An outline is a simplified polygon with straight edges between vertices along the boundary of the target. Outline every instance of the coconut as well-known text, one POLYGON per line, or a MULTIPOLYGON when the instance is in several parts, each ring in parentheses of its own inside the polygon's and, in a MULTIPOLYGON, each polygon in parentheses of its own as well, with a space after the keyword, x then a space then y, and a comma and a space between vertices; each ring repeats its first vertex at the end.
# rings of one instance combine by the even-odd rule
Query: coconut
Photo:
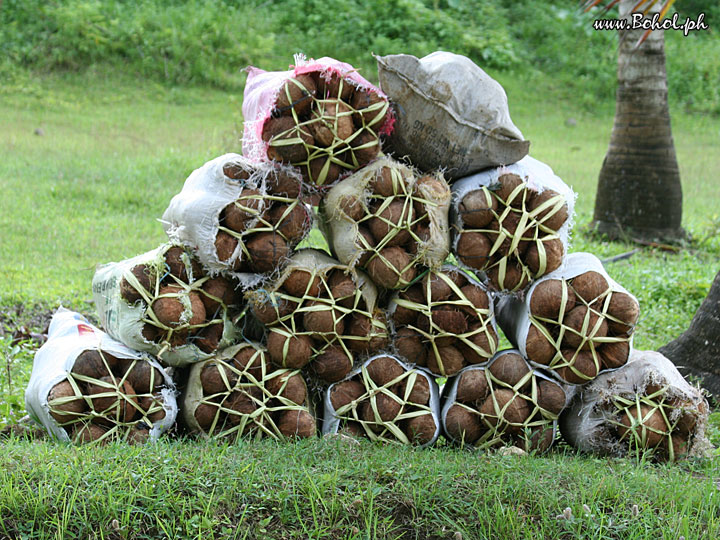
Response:
POLYGON ((142 327, 141 332, 142 337, 149 343, 156 343, 160 342, 162 337, 162 333, 159 328, 149 323, 145 323, 142 327))
POLYGON ((490 299, 488 293, 481 287, 472 283, 462 286, 460 290, 462 299, 469 301, 472 306, 457 306, 463 311, 472 319, 478 319, 478 311, 485 312, 484 315, 489 315, 488 311, 490 304, 490 299))
POLYGON ((394 342, 395 348, 400 356, 404 357, 407 361, 421 366, 425 366, 427 362, 427 351, 423 343, 422 336, 414 330, 405 327, 398 330, 394 342))
POLYGON ((458 404, 454 404, 448 410, 445 416, 444 426, 445 430, 449 437, 456 441, 466 444, 472 444, 479 439, 483 429, 477 414, 458 404))
POLYGON ((458 373, 466 364, 462 354, 455 346, 447 346, 443 347, 438 347, 436 353, 432 350, 428 353, 427 368, 433 373, 449 377, 458 373))
POLYGON ((478 323, 471 324, 468 331, 468 340, 475 346, 472 347, 463 341, 458 341, 456 345, 462 352, 467 362, 474 364, 484 362, 494 355, 498 342, 498 337, 496 332, 488 321, 488 324, 478 323))
MULTIPOLYGON (((292 115, 293 109, 298 118, 308 113, 313 102, 313 97, 316 95, 317 89, 315 81, 310 74, 302 74, 287 80, 279 91, 275 105, 281 114, 292 115)), ((288 119, 292 120, 292 116, 288 116, 288 119)))
POLYGON ((252 314, 262 323, 266 325, 270 325, 291 313, 297 309, 298 303, 281 297, 277 294, 271 293, 265 302, 252 304, 252 314))
POLYGON ((229 161, 224 164, 223 169, 223 173, 229 178, 233 180, 246 180, 250 178, 251 172, 246 171, 240 163, 229 161))
POLYGON ((316 376, 326 382, 330 383, 340 381, 352 370, 353 360, 341 347, 332 346, 327 348, 319 355, 314 359, 311 365, 316 376))
MULTIPOLYGON (((379 424, 383 422, 392 422, 402 411, 403 405, 394 398, 384 393, 378 393, 373 396, 371 396, 369 400, 362 402, 360 409, 360 418, 366 422, 373 424, 379 424), (377 414, 373 408, 372 402, 374 401, 377 414)), ((378 426, 370 425, 371 429, 379 431, 378 426)))
POLYGON ((523 289, 527 286, 529 279, 526 273, 516 264, 508 261, 504 273, 501 277, 500 264, 495 265, 487 271, 488 278, 494 287, 499 290, 505 290, 514 291, 523 289))
POLYGON ((422 445, 430 443, 433 439, 437 430, 437 424, 431 412, 414 417, 406 421, 403 430, 407 437, 413 444, 422 445))
POLYGON ((329 334, 342 335, 345 329, 345 325, 343 317, 343 313, 335 309, 332 305, 322 301, 311 301, 304 304, 306 310, 303 316, 303 325, 306 330, 319 336, 329 334))
POLYGON ((448 299, 454 293, 448 282, 444 279, 440 273, 436 272, 430 271, 424 277, 421 283, 424 291, 430 291, 430 302, 441 302, 448 299))
POLYGON ((590 304, 597 298, 606 293, 609 289, 609 285, 605 277, 600 273, 593 271, 588 271, 575 277, 571 281, 571 285, 577 295, 587 303, 590 304))
POLYGON ((565 314, 575 306, 575 294, 564 280, 556 279, 547 279, 537 284, 533 290, 530 299, 530 311, 532 316, 550 319, 554 321, 559 320, 561 311, 565 314), (563 296, 565 292, 566 298, 564 308, 562 302, 563 296))
POLYGON ((307 438, 315 436, 317 427, 315 420, 309 412, 305 410, 288 410, 281 412, 277 424, 278 429, 283 436, 290 438, 307 438))
POLYGON ((139 424, 135 424, 132 428, 128 430, 125 439, 127 443, 132 445, 139 444, 146 444, 150 437, 150 431, 148 427, 141 423, 139 424))
POLYGON ((280 235, 268 232, 264 232, 252 236, 252 238, 246 242, 246 249, 250 256, 250 266, 255 272, 266 273, 272 272, 278 268, 282 260, 289 256, 290 250, 285 241, 280 235))
POLYGON ((534 215, 534 219, 545 227, 553 231, 558 231, 567 220, 569 216, 567 203, 562 195, 551 189, 546 189, 540 193, 535 192, 531 194, 528 207, 531 212, 535 212, 539 207, 549 203, 549 206, 534 215), (563 204, 558 210, 554 209, 561 200, 563 204))
POLYGON ((453 339, 456 335, 465 333, 468 327, 466 318, 463 313, 448 306, 442 306, 437 308, 433 308, 431 311, 432 322, 439 328, 441 333, 446 333, 451 334, 453 339))
POLYGON ((318 99, 339 98, 348 103, 355 89, 352 83, 347 79, 342 78, 336 73, 329 72, 325 74, 317 72, 314 78, 316 85, 318 99))
POLYGON ((599 367, 594 358, 592 353, 588 351, 578 351, 567 349, 560 350, 564 360, 568 365, 556 368, 556 373, 564 380, 572 384, 584 384, 596 377, 599 371, 599 367))
POLYGON ((295 404, 302 405, 307 400, 307 388, 304 380, 300 373, 287 372, 265 380, 265 386, 274 396, 281 397, 295 404))
POLYGON ((103 427, 93 423, 88 423, 76 426, 72 433, 71 438, 74 442, 83 444, 101 440, 108 431, 103 427))
POLYGON ((250 415, 256 411, 258 407, 257 403, 253 397, 252 393, 241 390, 235 390, 229 394, 225 400, 224 405, 227 409, 231 409, 227 413, 229 422, 234 425, 239 425, 242 421, 242 417, 250 415))
POLYGON ((168 285, 160 289, 158 295, 153 301, 151 306, 154 313, 160 323, 165 326, 171 328, 176 328, 180 326, 196 326, 202 324, 205 320, 206 315, 205 310, 200 294, 194 291, 185 291, 182 287, 175 285, 168 285), (182 301, 185 296, 190 305, 189 310, 186 309, 186 304, 182 301))
POLYGON ((207 403, 203 402, 199 403, 193 414, 194 417, 201 429, 207 432, 210 429, 215 418, 218 413, 218 405, 213 403, 207 403))
POLYGON ((524 255, 523 260, 532 274, 536 277, 547 274, 559 268, 562 263, 564 252, 564 247, 560 238, 550 238, 552 239, 538 240, 530 244, 524 255), (542 268, 539 248, 538 243, 542 243, 545 251, 545 267, 542 268))
POLYGON ((537 405, 554 416, 558 416, 565 407, 566 401, 566 395, 561 386, 556 383, 549 380, 539 379, 537 385, 537 405))
POLYGON ((550 447, 554 439, 554 430, 552 424, 547 424, 531 429, 528 437, 520 433, 519 440, 515 445, 528 451, 532 451, 543 452, 550 447))
POLYGON ((102 414, 109 420, 117 421, 123 423, 128 423, 133 419, 138 411, 135 405, 137 405, 137 395, 131 384, 127 380, 119 385, 112 377, 104 377, 98 380, 111 385, 113 387, 92 383, 87 384, 87 392, 88 396, 102 395, 99 397, 90 397, 93 409, 98 413, 102 414))
POLYGON ((694 430, 696 426, 698 413, 703 414, 702 410, 697 410, 692 403, 674 403, 673 407, 677 409, 681 409, 681 412, 677 418, 673 429, 687 438, 694 430))
POLYGON ((404 368, 393 358, 389 356, 381 356, 374 359, 365 366, 369 378, 379 387, 385 386, 394 381, 404 374, 404 368))
MULTIPOLYGON (((182 247, 176 246, 172 246, 164 253, 165 262, 168 268, 170 274, 171 274, 180 280, 187 283, 188 280, 186 264, 184 260, 185 251, 182 247)), ((194 276, 195 280, 198 277, 194 276)))
POLYGON ((281 286, 292 296, 297 298, 310 297, 318 297, 320 293, 321 278, 317 275, 315 275, 308 271, 299 269, 293 269, 288 275, 281 286))
MULTIPOLYGON (((386 331, 384 327, 375 326, 369 317, 358 312, 356 312, 350 316, 350 320, 346 327, 346 332, 343 340, 351 351, 364 353, 368 353, 379 350, 387 346, 388 338, 386 331)), ((375 320, 381 321, 379 312, 375 314, 375 320)))
POLYGON ((607 314, 611 317, 618 320, 607 319, 609 331, 615 334, 627 334, 631 332, 637 323, 639 316, 639 303, 628 294, 618 291, 614 291, 611 295, 607 310, 607 314))
POLYGON ((292 199, 298 199, 301 192, 302 184, 299 179, 282 170, 276 170, 274 174, 267 177, 266 186, 269 192, 274 195, 286 197, 292 199))
POLYGON ((395 305, 395 310, 392 314, 392 318, 396 325, 405 325, 414 324, 417 319, 419 312, 426 304, 422 288, 419 284, 410 287, 398 294, 398 298, 418 305, 415 309, 408 308, 400 305, 395 305))
POLYGON ((400 171, 386 166, 377 171, 376 176, 371 182, 369 186, 373 193, 382 197, 388 198, 398 194, 402 195, 407 194, 405 181, 402 176, 400 171))
POLYGON ((355 307, 356 294, 359 289, 351 277, 345 274, 341 271, 336 271, 331 273, 327 281, 330 290, 330 294, 337 304, 349 309, 355 307))
POLYGON ((465 226, 471 228, 485 228, 496 215, 498 205, 496 197, 492 195, 489 190, 484 188, 468 192, 458 205, 458 211, 465 226))
POLYGON ((118 359, 106 352, 101 351, 97 348, 92 350, 85 350, 78 355, 73 365, 71 373, 95 379, 99 379, 105 376, 110 376, 112 368, 117 367, 118 359))
POLYGON ((138 399, 138 404, 142 412, 142 416, 154 424, 163 420, 166 416, 166 412, 164 408, 164 399, 161 393, 157 392, 151 397, 146 396, 138 399))
POLYGON ((241 348, 232 359, 232 363, 238 371, 244 372, 245 377, 252 382, 258 382, 263 380, 264 376, 269 370, 266 361, 264 351, 256 349, 255 347, 250 346, 241 348))
POLYGON ((357 197, 353 195, 344 195, 340 200, 338 205, 341 211, 349 218, 354 221, 359 221, 366 215, 366 210, 361 200, 357 197))
POLYGON ((86 401, 80 396, 76 396, 73 387, 67 380, 63 380, 52 387, 47 397, 48 405, 50 409, 49 414, 60 424, 72 421, 78 419, 80 415, 87 410, 86 401))
POLYGON ((462 263, 473 268, 481 270, 487 265, 492 245, 487 235, 479 232, 462 231, 457 242, 456 254, 462 263))
POLYGON ((518 390, 525 390, 529 388, 531 383, 531 370, 525 360, 519 354, 508 352, 496 358, 488 368, 491 374, 498 380, 512 387, 514 387, 524 380, 525 381, 518 390))
POLYGON ((370 110, 364 110, 378 103, 384 102, 387 104, 386 100, 375 93, 371 91, 365 91, 358 89, 353 95, 351 101, 351 106, 357 113, 353 114, 353 118, 354 122, 357 127, 372 127, 373 131, 378 132, 385 123, 385 119, 389 109, 387 105, 383 108, 379 107, 374 107, 370 110))
POLYGON ((156 387, 164 383, 164 378, 162 374, 158 369, 154 367, 147 360, 136 360, 131 366, 125 375, 126 380, 130 383, 133 389, 139 394, 145 394, 153 392, 156 387))
POLYGON ((597 350, 601 356, 603 367, 610 369, 618 368, 626 364, 628 360, 630 352, 630 346, 628 341, 620 341, 618 342, 610 342, 602 344, 597 350))
POLYGON ((201 293, 200 297, 205 309, 206 315, 210 318, 214 318, 218 313, 223 305, 226 307, 237 304, 239 300, 239 296, 236 292, 234 283, 222 276, 217 276, 207 280, 201 287, 201 293))
POLYGON ((288 335, 281 330, 275 328, 271 328, 267 340, 267 348, 272 362, 278 366, 293 369, 300 369, 306 365, 310 360, 312 353, 312 342, 309 336, 305 335, 288 335))
POLYGON ((324 100, 316 102, 312 109, 310 121, 307 125, 307 129, 313 137, 317 146, 326 148, 332 146, 337 140, 344 141, 352 135, 353 131, 353 125, 350 108, 341 101, 324 100))
POLYGON ((527 401, 509 389, 498 389, 493 392, 485 400, 478 409, 481 416, 489 426, 493 426, 502 430, 502 426, 498 427, 501 421, 509 424, 507 427, 508 431, 516 433, 522 431, 522 425, 530 416, 531 409, 527 401))
POLYGON ((497 181, 499 186, 495 193, 506 205, 516 208, 523 208, 523 207, 527 193, 527 188, 517 190, 518 186, 523 186, 524 182, 521 177, 513 173, 507 173, 498 177, 497 181))
POLYGON ((639 409, 634 405, 623 410, 620 421, 621 425, 617 426, 618 432, 621 439, 627 438, 632 448, 635 444, 643 448, 653 448, 659 445, 667 435, 668 428, 662 415, 659 409, 646 404, 640 404, 639 409))
MULTIPOLYGON (((136 278, 140 286, 146 294, 151 296, 154 289, 154 282, 155 278, 153 270, 146 265, 136 265, 130 269, 130 273, 136 278)), ((123 276, 120 282, 120 294, 123 299, 130 304, 132 304, 139 300, 143 299, 141 292, 133 285, 128 281, 127 277, 123 276)))
POLYGON ((372 131, 362 131, 353 138, 350 142, 352 155, 354 156, 357 167, 362 167, 377 157, 380 151, 380 142, 377 136, 372 131))
POLYGON ((270 159, 277 161, 295 163, 301 162, 307 159, 308 155, 308 147, 314 145, 314 140, 312 135, 308 132, 306 128, 297 126, 292 118, 288 117, 268 118, 263 127, 262 139, 270 144, 267 149, 267 154, 270 159), (285 141, 292 141, 290 144, 285 141))
POLYGON ((234 388, 238 380, 238 374, 222 363, 209 362, 201 369, 200 379, 204 395, 211 395, 230 391, 234 388))
POLYGON ((555 345, 549 340, 535 324, 531 324, 528 330, 525 347, 528 359, 540 364, 548 365, 554 357, 556 353, 555 345))
POLYGON ((411 263, 410 255, 403 249, 399 247, 386 247, 379 251, 376 257, 371 260, 367 266, 367 271, 373 281, 378 285, 387 289, 391 289, 408 285, 416 276, 417 272, 415 267, 411 263))
MULTIPOLYGON (((501 223, 495 220, 491 221, 487 228, 491 230, 485 232, 492 246, 495 246, 499 237, 502 237, 499 247, 495 251, 500 254, 510 254, 513 240, 518 233, 517 229, 520 223, 520 215, 514 212, 509 212, 504 217, 501 223)), ((523 253, 527 247, 528 241, 519 240, 516 250, 518 255, 523 253)))
POLYGON ((388 237, 385 246, 397 246, 405 244, 411 237, 407 226, 414 220, 414 211, 411 204, 405 204, 399 200, 394 200, 383 210, 376 216, 371 218, 369 222, 369 228, 375 240, 380 244, 388 237))
POLYGON ((335 182, 341 175, 344 171, 343 167, 335 161, 331 155, 323 154, 316 156, 310 160, 308 166, 303 166, 301 171, 305 180, 310 183, 321 185, 326 185, 335 182))
POLYGON ((330 401, 334 411, 336 411, 352 402, 357 400, 366 393, 366 389, 360 381, 351 380, 340 382, 334 385, 330 391, 330 401))
POLYGON ((268 216, 269 221, 274 224, 275 228, 283 237, 286 241, 291 243, 301 238, 304 234, 309 225, 309 219, 305 209, 301 204, 296 204, 292 205, 286 204, 277 204, 269 211, 268 216))
POLYGON ((255 218, 259 215, 264 203, 263 197, 259 190, 248 188, 243 188, 235 202, 229 203, 223 210, 221 216, 221 221, 224 226, 239 233, 245 231, 251 220, 255 218))
POLYGON ((211 353, 217 350, 223 337, 224 325, 221 321, 201 328, 194 337, 193 343, 202 351, 207 353, 211 353))
POLYGON ((410 383, 411 376, 409 376, 399 383, 396 394, 402 399, 411 404, 418 405, 427 405, 430 399, 430 385, 427 378, 422 373, 418 371, 409 394, 407 394, 407 387, 410 383))
POLYGON ((578 348, 585 350, 590 348, 590 343, 596 339, 605 337, 607 334, 607 324, 606 319, 584 305, 579 305, 572 309, 564 318, 563 323, 567 328, 564 334, 563 343, 569 347, 578 348), (584 332, 583 327, 586 319, 588 319, 584 332))
POLYGON ((487 397, 489 390, 489 386, 484 369, 471 369, 463 372, 459 377, 456 389, 456 395, 455 400, 462 403, 469 404, 480 404, 487 397))
POLYGON ((223 230, 218 230, 214 244, 218 260, 223 261, 229 261, 237 248, 238 244, 238 239, 223 230))

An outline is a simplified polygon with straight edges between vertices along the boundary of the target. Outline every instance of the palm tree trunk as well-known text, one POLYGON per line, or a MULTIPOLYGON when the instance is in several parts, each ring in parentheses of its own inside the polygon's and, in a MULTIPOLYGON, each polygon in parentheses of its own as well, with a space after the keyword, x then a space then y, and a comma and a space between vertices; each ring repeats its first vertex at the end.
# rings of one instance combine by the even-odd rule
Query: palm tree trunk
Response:
POLYGON ((707 296, 696 313, 688 329, 680 336, 660 349, 661 353, 673 361, 684 375, 693 375, 701 378, 702 386, 708 390, 720 399, 720 272, 718 272, 707 296))
MULTIPOLYGON (((593 223, 596 230, 616 238, 627 237, 644 240, 674 241, 685 237, 681 227, 682 207, 682 192, 669 115, 663 31, 654 31, 641 46, 635 49, 635 44, 642 34, 642 30, 621 32, 618 55, 616 112, 609 148, 600 172, 593 223)), ((620 18, 627 16, 636 0, 623 0, 620 5, 620 18)))

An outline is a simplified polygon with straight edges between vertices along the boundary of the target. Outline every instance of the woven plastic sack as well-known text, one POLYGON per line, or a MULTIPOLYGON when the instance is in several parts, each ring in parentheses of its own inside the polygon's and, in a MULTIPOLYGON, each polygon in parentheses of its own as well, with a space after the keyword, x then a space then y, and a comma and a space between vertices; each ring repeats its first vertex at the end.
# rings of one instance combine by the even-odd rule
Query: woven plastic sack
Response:
POLYGON ((530 145, 510 119, 506 94, 501 86, 468 58, 453 53, 438 51, 420 59, 404 54, 377 57, 380 86, 394 104, 396 117, 395 128, 389 141, 392 150, 396 156, 407 156, 414 165, 425 172, 442 169, 448 179, 456 179, 488 167, 515 163, 527 155, 530 145))
POLYGON ((315 419, 310 407, 305 382, 298 371, 274 368, 269 363, 266 349, 258 344, 249 342, 233 346, 220 352, 212 358, 192 366, 182 398, 183 418, 190 431, 208 438, 221 438, 236 439, 242 436, 253 438, 303 438, 314 436, 317 430, 315 419))
POLYGON ((325 394, 324 409, 323 434, 347 433, 353 436, 366 437, 374 441, 413 444, 424 447, 432 445, 440 435, 439 400, 438 388, 432 376, 421 368, 414 368, 392 356, 379 355, 370 358, 348 375, 346 379, 330 386, 325 394))
POLYGON ((384 157, 341 181, 330 189, 321 206, 322 221, 331 250, 342 263, 359 267, 368 272, 375 283, 385 289, 405 288, 417 275, 419 266, 434 268, 441 266, 449 252, 448 212, 450 201, 450 190, 441 175, 422 176, 412 169, 390 158, 384 157), (371 232, 376 225, 380 225, 376 233, 371 232), (399 216, 394 216, 388 212, 396 212, 399 216))
POLYGON ((528 156, 513 165, 491 169, 463 178, 453 184, 450 217, 452 228, 452 249, 459 262, 470 269, 484 271, 492 288, 501 291, 520 291, 532 281, 558 268, 568 247, 574 212, 575 193, 545 164, 528 156), (486 198, 492 203, 490 210, 468 210, 466 206, 472 203, 483 208, 486 198), (465 198, 469 194, 476 199, 466 203, 465 198))
POLYGON ((584 384, 592 380, 601 372, 617 368, 626 363, 632 347, 632 337, 639 312, 637 299, 608 275, 599 259, 590 253, 574 253, 568 256, 563 267, 539 280, 531 286, 524 298, 505 296, 498 301, 496 314, 498 322, 508 338, 535 367, 550 370, 564 381, 573 384, 584 384), (559 293, 552 292, 548 296, 560 313, 552 316, 532 315, 533 298, 550 281, 562 286, 559 293), (599 277, 601 286, 586 299, 576 292, 581 290, 576 278, 587 275, 599 277), (634 310, 634 320, 621 320, 612 314, 616 299, 624 299, 634 310))
POLYGON ((178 242, 193 250, 204 267, 213 273, 228 272, 234 275, 246 285, 252 285, 260 279, 258 274, 275 272, 286 260, 292 250, 307 234, 312 226, 312 210, 301 201, 301 176, 292 168, 270 163, 251 164, 248 159, 236 154, 226 154, 208 162, 191 174, 186 181, 181 192, 174 197, 163 215, 162 223, 171 241, 178 242))
POLYGON ((111 336, 134 350, 150 352, 166 365, 183 366, 209 358, 213 352, 234 343, 239 336, 238 322, 242 308, 242 295, 235 289, 238 284, 221 276, 211 277, 206 274, 192 254, 178 245, 164 244, 154 250, 120 262, 99 265, 93 279, 93 296, 101 324, 111 336), (178 315, 172 322, 158 317, 159 305, 164 305, 172 315, 178 315))
POLYGON ((91 324, 82 315, 59 307, 49 325, 48 340, 35 354, 31 376, 25 394, 26 408, 32 419, 39 423, 55 438, 62 441, 86 442, 119 439, 135 442, 155 440, 174 425, 178 410, 175 397, 175 386, 169 374, 157 361, 147 354, 134 351, 118 342, 91 324), (127 385, 134 381, 137 389, 127 385))
POLYGON ((444 388, 441 416, 445 435, 452 441, 484 449, 508 445, 514 445, 526 451, 546 451, 556 438, 558 416, 567 405, 569 397, 564 386, 541 372, 531 368, 520 355, 518 350, 499 351, 488 363, 466 367, 450 380, 444 388), (513 364, 501 366, 500 362, 511 357, 513 364))
POLYGON ((613 455, 640 454, 649 453, 659 460, 673 461, 685 456, 697 457, 706 455, 712 446, 705 436, 709 411, 708 404, 699 389, 688 384, 671 361, 658 352, 634 350, 628 364, 615 371, 603 374, 587 385, 577 389, 571 404, 561 417, 560 426, 563 437, 573 446, 583 451, 613 455))

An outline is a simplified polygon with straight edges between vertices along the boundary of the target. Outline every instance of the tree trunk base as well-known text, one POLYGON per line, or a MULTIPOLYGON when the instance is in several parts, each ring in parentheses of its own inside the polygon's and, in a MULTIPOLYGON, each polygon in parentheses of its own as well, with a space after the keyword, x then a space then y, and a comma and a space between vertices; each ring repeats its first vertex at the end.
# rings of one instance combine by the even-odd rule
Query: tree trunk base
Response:
POLYGON ((610 240, 617 241, 625 241, 629 243, 638 242, 642 243, 655 242, 670 244, 678 244, 689 240, 688 234, 683 228, 645 229, 622 226, 618 223, 599 220, 593 220, 590 226, 594 232, 608 236, 610 240))

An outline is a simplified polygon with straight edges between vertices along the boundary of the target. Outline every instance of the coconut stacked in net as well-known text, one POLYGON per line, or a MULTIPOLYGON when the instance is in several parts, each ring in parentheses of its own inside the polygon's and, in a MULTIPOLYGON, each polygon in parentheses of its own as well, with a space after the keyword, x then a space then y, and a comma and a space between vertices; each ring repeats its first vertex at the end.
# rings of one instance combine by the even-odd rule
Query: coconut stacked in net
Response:
POLYGON ((515 445, 527 451, 544 451, 550 447, 555 437, 558 417, 567 404, 567 395, 561 384, 538 371, 532 369, 516 349, 499 351, 486 365, 468 367, 462 370, 446 388, 441 415, 445 434, 454 442, 484 448, 509 445, 515 445))
MULTIPOLYGON (((170 239, 192 248, 204 266, 214 273, 266 274, 277 270, 290 255, 292 250, 308 233, 312 225, 312 213, 309 207, 301 201, 304 192, 300 175, 293 168, 275 163, 251 163, 247 158, 234 154, 226 154, 208 162, 191 174, 186 181, 181 192, 174 197, 163 216, 163 224, 170 239)), ((249 284, 257 281, 256 276, 238 275, 239 279, 249 284)))
POLYGON ((93 279, 94 300, 103 325, 112 336, 133 349, 153 352, 167 365, 183 365, 191 363, 233 342, 238 332, 234 322, 243 308, 243 301, 238 282, 229 277, 207 275, 193 253, 180 245, 166 244, 155 250, 125 261, 100 266, 93 279))
POLYGON ((568 256, 564 268, 540 280, 530 288, 524 300, 505 298, 498 304, 498 321, 512 342, 536 365, 548 368, 565 381, 574 384, 585 384, 603 371, 620 367, 626 363, 630 353, 632 336, 639 317, 639 305, 635 297, 609 277, 596 256, 586 253, 575 253, 568 256))
POLYGON ((627 364, 614 372, 602 375, 579 391, 570 406, 561 418, 561 431, 570 444, 583 450, 606 454, 625 455, 646 455, 660 461, 674 461, 683 457, 703 455, 710 445, 704 435, 710 407, 700 391, 688 384, 669 360, 659 353, 648 351, 635 351, 627 364))
POLYGON ((351 66, 329 58, 317 60, 301 61, 291 72, 270 73, 250 67, 244 98, 243 111, 246 123, 243 145, 247 155, 287 163, 299 168, 307 183, 318 186, 332 185, 343 173, 360 168, 375 158, 380 151, 380 134, 389 132, 392 127, 392 117, 387 98, 380 90, 358 75, 351 66))
POLYGON ((430 270, 418 282, 406 289, 395 294, 390 301, 389 313, 393 328, 393 343, 397 353, 408 361, 427 368, 437 376, 453 376, 467 365, 485 362, 495 354, 498 342, 492 300, 486 289, 479 281, 452 265, 447 265, 436 271, 430 270))
POLYGON ((453 252, 460 262, 473 269, 485 272, 491 287, 499 291, 517 291, 523 289, 532 281, 560 267, 566 250, 575 195, 547 166, 527 156, 516 164, 467 177, 453 185, 453 223, 454 227, 453 252))
POLYGON ((236 439, 243 436, 257 438, 305 438, 314 436, 317 430, 316 421, 309 407, 306 383, 299 371, 273 367, 269 362, 266 348, 258 344, 248 342, 225 349, 211 359, 192 365, 182 403, 183 417, 190 430, 205 437, 236 439))
POLYGON ((254 317, 267 326, 267 346, 270 359, 276 366, 293 369, 309 368, 312 374, 325 383, 341 380, 350 372, 356 357, 373 353, 387 346, 389 338, 384 313, 379 309, 377 289, 366 275, 358 271, 352 271, 346 266, 316 250, 307 249, 296 252, 279 278, 267 286, 246 293, 254 317))
POLYGON ((421 176, 412 169, 389 158, 380 158, 372 164, 360 170, 331 188, 322 204, 321 211, 331 249, 341 262, 364 269, 376 284, 386 289, 406 288, 424 267, 438 268, 449 254, 448 210, 450 198, 449 188, 441 176, 421 176))
POLYGON ((429 445, 435 442, 440 432, 438 389, 433 378, 424 370, 411 367, 395 357, 387 355, 378 355, 367 360, 344 380, 330 386, 325 395, 325 413, 323 427, 323 434, 340 432, 386 442, 399 442, 404 444, 429 445))

